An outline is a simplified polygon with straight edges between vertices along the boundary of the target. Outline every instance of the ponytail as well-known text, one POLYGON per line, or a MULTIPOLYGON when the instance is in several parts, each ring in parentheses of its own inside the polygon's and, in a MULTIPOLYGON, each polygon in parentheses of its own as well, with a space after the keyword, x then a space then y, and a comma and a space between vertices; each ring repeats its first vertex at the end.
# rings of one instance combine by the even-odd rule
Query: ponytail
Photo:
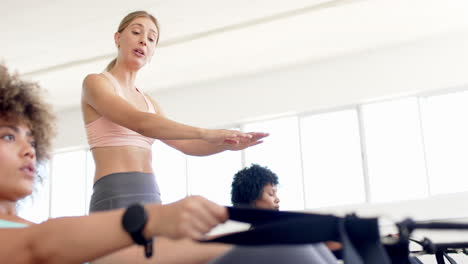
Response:
POLYGON ((109 71, 115 66, 116 62, 117 59, 115 58, 107 65, 106 70, 107 71, 109 71))

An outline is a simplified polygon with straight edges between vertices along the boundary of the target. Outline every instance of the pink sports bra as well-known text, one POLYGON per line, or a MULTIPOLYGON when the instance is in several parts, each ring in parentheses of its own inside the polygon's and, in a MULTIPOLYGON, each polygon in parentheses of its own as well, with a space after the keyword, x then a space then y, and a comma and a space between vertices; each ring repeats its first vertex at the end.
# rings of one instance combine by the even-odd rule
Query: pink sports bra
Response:
MULTIPOLYGON (((135 146, 150 149, 155 139, 144 136, 134 131, 113 122, 103 116, 102 116, 97 119, 85 125, 88 142, 91 149, 97 147, 122 146, 135 146)), ((107 77, 114 87, 115 90, 118 95, 124 98, 119 84, 115 78, 108 72, 103 72, 103 75, 107 77)), ((148 108, 147 112, 152 113, 156 113, 153 105, 146 96, 137 89, 143 96, 148 108)))

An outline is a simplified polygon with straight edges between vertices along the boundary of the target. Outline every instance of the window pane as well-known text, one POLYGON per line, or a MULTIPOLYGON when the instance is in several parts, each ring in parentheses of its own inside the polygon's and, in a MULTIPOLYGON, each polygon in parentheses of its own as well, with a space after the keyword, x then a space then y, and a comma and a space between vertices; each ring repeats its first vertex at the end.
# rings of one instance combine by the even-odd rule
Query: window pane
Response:
POLYGON ((79 151, 75 151, 56 154, 53 158, 52 169, 51 215, 52 217, 85 215, 86 211, 86 155, 85 151, 81 150, 79 151))
POLYGON ((49 218, 49 203, 50 199, 49 186, 50 183, 49 178, 49 164, 44 164, 46 165, 38 166, 38 172, 42 178, 42 182, 35 182, 35 189, 32 195, 19 202, 18 215, 23 218, 32 222, 37 223, 43 222, 49 218))
POLYGON ((86 214, 90 213, 89 212, 89 207, 93 191, 93 187, 95 171, 95 164, 92 153, 90 150, 86 150, 86 203, 85 201, 86 214))
POLYGON ((186 159, 184 154, 177 150, 159 141, 155 141, 153 148, 153 167, 156 179, 159 185, 161 193, 161 197, 163 204, 170 203, 182 199, 187 196, 186 166, 186 159))
POLYGON ((427 182, 425 162, 422 140, 418 102, 416 98, 406 98, 404 99, 381 103, 370 104, 362 106, 362 110, 367 153, 368 169, 370 188, 370 198, 372 202, 394 201, 427 197, 427 182))
POLYGON ((365 202, 364 176, 363 176, 358 118, 356 110, 347 110, 337 112, 307 116, 301 119, 301 138, 303 159, 306 203, 306 208, 312 208, 341 205, 365 202))
POLYGON ((245 150, 245 156, 246 164, 256 163, 267 167, 277 174, 279 179, 278 194, 280 201, 280 208, 283 210, 304 210, 304 204, 303 185, 300 154, 298 121, 298 117, 289 117, 279 119, 243 125, 243 131, 248 132, 265 132, 270 133, 269 137, 265 138, 264 143, 245 150))
POLYGON ((214 155, 203 157, 187 156, 188 180, 189 193, 192 195, 200 195, 212 201, 222 205, 231 205, 231 187, 233 176, 235 173, 241 169, 241 151, 226 151, 214 155))
POLYGON ((468 114, 468 91, 444 95, 429 97, 422 101, 422 107, 424 135, 427 154, 428 172, 430 184, 430 190, 431 194, 436 194, 468 191, 468 163, 466 162, 468 155, 468 123, 465 121, 468 114))

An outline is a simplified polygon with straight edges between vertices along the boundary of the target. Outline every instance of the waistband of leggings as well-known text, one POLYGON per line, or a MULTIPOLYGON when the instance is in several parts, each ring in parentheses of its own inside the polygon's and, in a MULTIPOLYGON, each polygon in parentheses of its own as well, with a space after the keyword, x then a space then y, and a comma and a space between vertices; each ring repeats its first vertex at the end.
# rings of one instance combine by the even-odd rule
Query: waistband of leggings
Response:
POLYGON ((114 189, 125 188, 138 187, 146 189, 147 188, 153 188, 157 186, 154 174, 153 173, 133 172, 120 172, 118 173, 114 173, 106 175, 102 177, 93 184, 93 190, 97 191, 101 189, 114 189))

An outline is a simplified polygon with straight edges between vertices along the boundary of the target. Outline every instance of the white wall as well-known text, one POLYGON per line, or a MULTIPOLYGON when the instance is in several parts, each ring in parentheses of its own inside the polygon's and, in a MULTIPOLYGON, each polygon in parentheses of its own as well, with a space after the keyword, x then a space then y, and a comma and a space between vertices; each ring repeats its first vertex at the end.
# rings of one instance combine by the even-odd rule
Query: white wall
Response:
MULTIPOLYGON (((453 32, 453 33, 391 47, 383 47, 354 54, 348 54, 325 61, 305 61, 299 65, 267 70, 246 76, 235 76, 210 82, 194 84, 189 87, 174 87, 151 94, 161 105, 168 116, 178 121, 201 126, 220 126, 283 114, 322 111, 349 105, 395 97, 465 87, 468 83, 468 34, 464 32, 453 32)), ((55 148, 66 148, 76 146, 87 145, 80 110, 77 108, 59 112, 59 133, 55 148)))

